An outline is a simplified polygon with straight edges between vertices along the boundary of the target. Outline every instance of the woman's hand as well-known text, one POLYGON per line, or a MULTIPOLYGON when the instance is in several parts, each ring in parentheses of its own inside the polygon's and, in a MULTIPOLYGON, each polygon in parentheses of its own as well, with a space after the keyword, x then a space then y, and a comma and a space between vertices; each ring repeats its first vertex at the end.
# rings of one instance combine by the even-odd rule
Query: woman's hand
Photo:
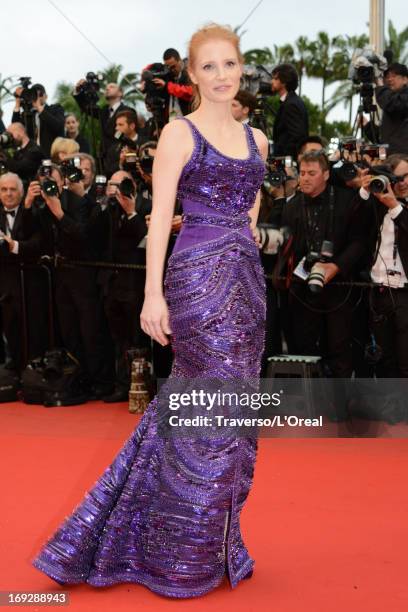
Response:
POLYGON ((254 240, 256 244, 259 249, 261 248, 260 234, 259 230, 255 225, 255 228, 252 228, 252 233, 254 240))
POLYGON ((169 344, 169 339, 165 336, 171 333, 169 322, 169 317, 168 308, 164 296, 161 294, 155 294, 153 295, 146 295, 140 317, 141 326, 143 331, 163 346, 169 344))

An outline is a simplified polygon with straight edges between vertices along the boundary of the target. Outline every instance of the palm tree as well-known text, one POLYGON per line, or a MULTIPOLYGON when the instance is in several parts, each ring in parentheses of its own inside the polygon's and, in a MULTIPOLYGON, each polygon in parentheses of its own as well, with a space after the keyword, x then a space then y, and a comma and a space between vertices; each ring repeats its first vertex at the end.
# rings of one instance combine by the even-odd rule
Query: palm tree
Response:
POLYGON ((127 105, 136 106, 138 102, 144 99, 142 94, 139 90, 137 86, 141 76, 137 73, 131 73, 121 74, 124 66, 117 64, 112 64, 101 72, 102 78, 101 83, 101 87, 105 87, 107 83, 117 83, 122 88, 127 105))
POLYGON ((295 41, 295 56, 296 58, 293 62, 296 67, 297 71, 299 75, 299 95, 301 95, 302 87, 302 80, 304 75, 307 70, 308 63, 310 58, 310 44, 307 37, 301 36, 295 41))
POLYGON ((3 78, 0 73, 0 118, 2 114, 2 109, 3 105, 13 100, 14 100, 13 92, 18 85, 15 77, 11 76, 3 78))
POLYGON ((408 27, 407 27, 399 33, 397 31, 391 20, 389 20, 388 25, 388 35, 385 46, 393 51, 393 62, 399 62, 404 64, 408 64, 408 50, 407 46, 408 42, 408 27))

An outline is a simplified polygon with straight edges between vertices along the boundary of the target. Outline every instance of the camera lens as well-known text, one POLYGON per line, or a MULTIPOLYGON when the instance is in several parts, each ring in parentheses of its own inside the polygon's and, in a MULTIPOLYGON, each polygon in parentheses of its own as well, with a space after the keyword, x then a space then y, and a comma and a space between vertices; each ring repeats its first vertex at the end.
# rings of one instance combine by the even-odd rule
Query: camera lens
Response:
POLYGON ((388 184, 389 182, 386 176, 378 176, 373 178, 372 178, 369 185, 369 191, 372 193, 385 193, 387 190, 388 184))

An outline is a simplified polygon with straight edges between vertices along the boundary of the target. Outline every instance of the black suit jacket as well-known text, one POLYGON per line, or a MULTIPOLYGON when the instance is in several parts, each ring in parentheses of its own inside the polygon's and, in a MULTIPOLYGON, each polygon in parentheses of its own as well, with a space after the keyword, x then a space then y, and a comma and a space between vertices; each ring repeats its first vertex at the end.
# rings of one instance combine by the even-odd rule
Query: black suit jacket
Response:
POLYGON ((12 172, 18 174, 21 179, 27 183, 31 181, 35 176, 43 158, 43 153, 40 147, 31 139, 26 146, 17 150, 12 158, 7 158, 7 169, 12 172))
MULTIPOLYGON (((367 214, 367 208, 364 202, 354 190, 334 187, 334 205, 333 234, 332 238, 334 255, 332 260, 341 270, 333 280, 344 280, 358 277, 360 271, 367 255, 369 218, 367 214)), ((293 236, 294 266, 307 254, 308 249, 306 241, 302 208, 304 206, 302 194, 298 193, 283 208, 281 226, 288 226, 293 236)), ((326 201, 328 206, 328 188, 326 201)))
POLYGON ((308 113, 305 105, 302 99, 294 92, 290 91, 287 95, 286 99, 281 103, 276 116, 273 128, 274 155, 279 156, 289 155, 296 159, 298 153, 298 149, 303 140, 308 136, 309 130, 308 113))
MULTIPOLYGON (((56 137, 64 137, 64 127, 65 119, 63 107, 59 104, 48 105, 46 104, 43 111, 39 116, 40 126, 40 145, 44 158, 49 158, 50 154, 51 146, 56 137)), ((23 111, 14 111, 12 117, 12 122, 20 122, 25 124, 25 119, 23 111)), ((30 138, 34 138, 34 134, 30 133, 31 126, 26 126, 29 133, 30 138)))
POLYGON ((403 87, 397 91, 393 91, 386 86, 376 87, 375 93, 378 104, 383 111, 383 114, 380 128, 381 142, 389 144, 388 154, 399 153, 408 154, 408 86, 403 87))
MULTIPOLYGON (((100 231, 105 237, 104 242, 106 249, 102 256, 102 260, 117 263, 131 263, 144 265, 145 261, 145 250, 137 246, 148 231, 144 219, 139 213, 130 219, 128 219, 120 205, 116 204, 107 208, 99 217, 100 231)), ((98 281, 103 287, 105 295, 114 291, 116 297, 125 300, 132 300, 135 292, 143 291, 145 274, 143 270, 122 269, 116 272, 111 269, 102 269, 98 275, 98 281)))
MULTIPOLYGON (((23 221, 25 211, 21 203, 16 215, 13 227, 11 231, 11 237, 15 240, 19 242, 19 254, 10 253, 8 243, 2 242, 0 249, 0 294, 14 296, 19 295, 20 286, 19 263, 24 262, 32 263, 36 262, 41 253, 41 240, 39 234, 33 234, 27 237, 23 221)), ((5 235, 7 227, 6 214, 2 205, 0 203, 0 229, 5 235)))
POLYGON ((86 259, 90 260, 94 258, 93 245, 88 239, 87 232, 87 225, 89 214, 89 203, 85 198, 81 198, 68 190, 63 190, 60 198, 64 216, 58 221, 46 206, 38 209, 34 207, 24 210, 23 221, 25 236, 39 235, 41 240, 41 253, 52 256, 57 253, 66 258, 76 260, 86 259))

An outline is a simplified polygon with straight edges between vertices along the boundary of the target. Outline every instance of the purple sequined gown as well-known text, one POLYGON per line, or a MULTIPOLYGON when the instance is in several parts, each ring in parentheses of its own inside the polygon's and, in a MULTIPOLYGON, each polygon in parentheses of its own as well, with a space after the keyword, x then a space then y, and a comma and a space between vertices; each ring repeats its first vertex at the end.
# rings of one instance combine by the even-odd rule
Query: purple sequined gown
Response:
MULTIPOLYGON (((87 493, 80 503, 45 544, 31 563, 60 583, 88 583, 96 587, 126 582, 140 583, 157 593, 171 597, 190 597, 202 595, 218 586, 226 573, 233 588, 252 571, 253 563, 241 538, 239 516, 251 486, 257 447, 256 438, 226 436, 224 443, 212 447, 193 437, 167 439, 157 434, 156 419, 157 397, 150 403, 139 424, 110 465, 87 493)), ((251 234, 247 212, 253 205, 264 176, 264 164, 249 126, 244 124, 249 152, 247 159, 235 159, 222 154, 204 138, 189 120, 196 146, 179 179, 178 196, 183 204, 184 222, 168 265, 165 280, 165 294, 169 309, 175 357, 171 377, 258 378, 264 342, 265 310, 265 282, 257 247, 251 234)))

